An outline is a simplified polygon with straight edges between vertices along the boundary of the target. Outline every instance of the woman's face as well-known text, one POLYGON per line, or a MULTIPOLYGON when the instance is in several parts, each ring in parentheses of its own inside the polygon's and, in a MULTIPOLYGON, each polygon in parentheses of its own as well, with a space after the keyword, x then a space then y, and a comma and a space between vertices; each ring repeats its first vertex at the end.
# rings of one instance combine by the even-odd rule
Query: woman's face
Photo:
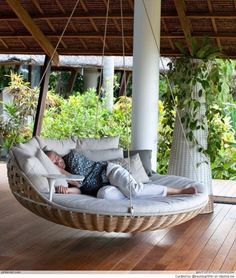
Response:
POLYGON ((64 169, 65 169, 65 164, 64 160, 60 156, 53 152, 50 152, 48 155, 48 156, 54 164, 58 166, 59 168, 64 169))

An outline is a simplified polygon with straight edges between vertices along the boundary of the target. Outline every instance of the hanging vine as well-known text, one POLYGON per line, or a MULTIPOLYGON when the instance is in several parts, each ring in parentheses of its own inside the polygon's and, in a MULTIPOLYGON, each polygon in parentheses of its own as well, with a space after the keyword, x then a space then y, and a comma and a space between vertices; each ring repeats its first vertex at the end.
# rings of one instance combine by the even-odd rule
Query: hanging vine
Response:
POLYGON ((192 55, 188 52, 179 44, 177 45, 183 56, 179 58, 173 59, 171 63, 169 63, 169 69, 168 78, 170 81, 171 86, 165 96, 165 107, 168 107, 172 103, 171 108, 175 102, 176 104, 181 116, 181 122, 183 125, 186 132, 186 138, 192 143, 198 146, 198 150, 206 155, 208 154, 208 149, 199 143, 195 135, 197 130, 203 130, 207 129, 207 119, 211 114, 208 109, 217 93, 222 89, 223 84, 220 79, 220 72, 219 65, 216 60, 216 58, 222 56, 218 48, 213 47, 207 38, 200 44, 193 38, 191 38, 192 46, 192 55), (205 107, 206 113, 201 113, 201 107, 205 107), (172 99, 174 95, 175 100, 172 99))

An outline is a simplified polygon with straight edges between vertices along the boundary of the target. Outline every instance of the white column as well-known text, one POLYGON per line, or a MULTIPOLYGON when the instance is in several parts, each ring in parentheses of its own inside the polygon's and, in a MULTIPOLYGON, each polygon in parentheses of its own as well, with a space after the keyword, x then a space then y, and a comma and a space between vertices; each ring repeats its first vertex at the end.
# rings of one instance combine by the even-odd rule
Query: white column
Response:
POLYGON ((132 149, 152 149, 152 166, 153 170, 156 170, 157 148, 157 137, 158 115, 159 74, 159 65, 160 31, 160 22, 161 0, 147 0, 145 1, 135 0, 134 21, 133 63, 132 113, 132 149), (148 16, 147 16, 143 2, 144 2, 147 10, 148 16), (148 18, 149 17, 152 27, 152 29, 150 26, 148 18), (151 33, 153 29, 154 35, 151 33))
POLYGON ((97 87, 99 74, 100 74, 96 68, 86 68, 83 70, 84 84, 84 90, 93 89, 95 89, 96 91, 97 87))
POLYGON ((105 107, 110 111, 112 111, 113 107, 113 95, 114 77, 114 57, 112 56, 105 56, 104 58, 103 77, 103 86, 105 101, 105 107))

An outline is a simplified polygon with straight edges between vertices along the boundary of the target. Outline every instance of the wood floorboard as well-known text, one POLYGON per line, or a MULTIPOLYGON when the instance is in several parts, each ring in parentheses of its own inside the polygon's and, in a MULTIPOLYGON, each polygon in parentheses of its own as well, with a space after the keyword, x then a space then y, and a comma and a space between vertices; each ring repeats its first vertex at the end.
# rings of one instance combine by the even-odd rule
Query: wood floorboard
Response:
POLYGON ((218 252, 208 269, 210 271, 215 271, 220 270, 224 263, 236 239, 236 220, 231 230, 228 234, 224 242, 218 252))
POLYGON ((236 251, 236 240, 234 240, 234 242, 224 262, 220 270, 225 271, 236 271, 236 264, 235 259, 236 255, 235 257, 236 251))
MULTIPOLYGON (((236 270, 236 206, 219 204, 215 204, 215 209, 213 214, 200 215, 187 222, 172 228, 152 232, 134 233, 104 233, 77 230, 52 223, 33 214, 20 205, 10 192, 7 182, 5 165, 0 164, 0 270, 91 270, 95 271, 104 270, 115 271, 124 270, 134 271, 139 270, 172 270, 216 270, 229 271, 236 270)), ((232 183, 223 182, 227 188, 219 188, 217 192, 226 192, 233 195, 235 191, 231 188, 232 183)))
MULTIPOLYGON (((226 216, 221 223, 214 232, 209 238, 206 244, 197 257, 193 263, 190 268, 190 270, 201 270, 208 269, 222 245, 225 239, 232 229, 235 223, 235 220, 230 218, 226 216), (224 234, 224 237, 221 237, 222 234, 224 234)), ((230 208, 235 211, 233 212, 236 212, 236 206, 230 208)))
POLYGON ((190 241, 195 237, 195 233, 201 229, 201 227, 205 227, 210 224, 219 212, 220 211, 220 207, 219 206, 215 206, 215 208, 214 215, 210 216, 207 220, 205 215, 200 215, 194 219, 193 220, 191 224, 187 228, 184 232, 178 239, 176 243, 172 246, 171 247, 157 263, 152 266, 152 270, 161 269, 159 268, 165 269, 171 262, 175 261, 176 256, 178 255, 182 247, 183 248, 190 241))
MULTIPOLYGON (((192 220, 186 223, 185 225, 187 225, 184 230, 179 236, 175 243, 169 246, 169 247, 165 252, 160 248, 161 246, 159 245, 154 248, 136 265, 134 269, 137 270, 142 270, 146 268, 155 270, 164 269, 166 268, 168 264, 169 264, 176 259, 175 258, 182 246, 185 246, 185 244, 188 238, 192 239, 191 238, 191 233, 194 232, 204 225, 204 219, 207 225, 210 222, 209 219, 209 215, 206 219, 206 215, 199 215, 199 216, 192 220), (156 254, 159 254, 158 259, 156 259, 156 254)), ((216 209, 214 213, 214 217, 216 215, 220 208, 219 206, 216 206, 216 209)), ((213 218, 213 214, 212 216, 211 217, 213 218)), ((164 244, 166 244, 165 241, 164 244)))
POLYGON ((189 270, 189 269, 202 249, 208 241, 211 236, 215 231, 215 230, 221 223, 226 216, 229 210, 230 210, 230 206, 227 207, 226 205, 220 205, 223 206, 221 210, 209 225, 207 223, 207 219, 206 221, 194 234, 179 251, 179 252, 176 256, 174 261, 170 262, 170 264, 164 269, 167 270, 189 270))

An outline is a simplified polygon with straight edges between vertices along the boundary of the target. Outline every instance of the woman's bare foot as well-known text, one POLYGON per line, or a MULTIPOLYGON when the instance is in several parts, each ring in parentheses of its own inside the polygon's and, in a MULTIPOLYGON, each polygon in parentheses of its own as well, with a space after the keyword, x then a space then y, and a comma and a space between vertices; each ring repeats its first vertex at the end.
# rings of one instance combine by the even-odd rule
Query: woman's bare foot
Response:
POLYGON ((196 194, 197 192, 196 188, 194 187, 190 187, 186 188, 183 188, 181 193, 179 194, 196 194))
POLYGON ((196 194, 197 192, 196 188, 192 186, 191 187, 185 188, 179 188, 167 187, 167 195, 171 195, 186 194, 196 194))

